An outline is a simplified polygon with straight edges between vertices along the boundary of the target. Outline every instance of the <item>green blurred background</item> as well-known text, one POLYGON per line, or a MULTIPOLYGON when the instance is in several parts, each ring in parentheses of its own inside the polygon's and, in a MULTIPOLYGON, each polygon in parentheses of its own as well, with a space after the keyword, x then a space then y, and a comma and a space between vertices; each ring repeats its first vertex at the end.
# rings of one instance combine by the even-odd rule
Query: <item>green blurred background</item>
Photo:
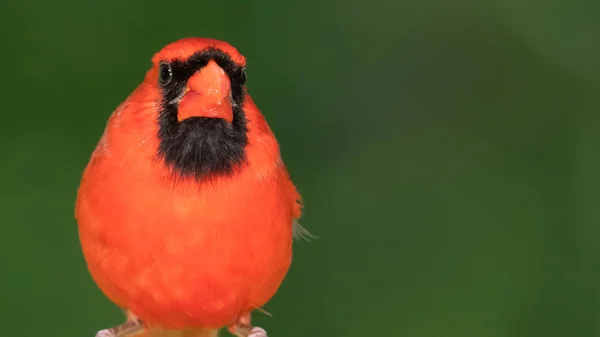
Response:
POLYGON ((385 0, 267 1, 81 1, 3 0, 0 9, 2 20, 1 149, 0 319, 3 337, 92 337, 97 330, 121 322, 121 311, 106 300, 88 275, 79 247, 73 205, 80 176, 112 110, 139 84, 150 64, 150 57, 165 44, 186 36, 207 36, 229 41, 248 58, 249 90, 279 138, 284 158, 306 202, 303 224, 322 239, 297 245, 293 267, 276 297, 266 307, 275 317, 256 314, 254 319, 275 337, 342 336, 480 337, 569 336, 600 336, 600 212, 599 206, 600 86, 600 5, 585 0, 399 1, 385 0))

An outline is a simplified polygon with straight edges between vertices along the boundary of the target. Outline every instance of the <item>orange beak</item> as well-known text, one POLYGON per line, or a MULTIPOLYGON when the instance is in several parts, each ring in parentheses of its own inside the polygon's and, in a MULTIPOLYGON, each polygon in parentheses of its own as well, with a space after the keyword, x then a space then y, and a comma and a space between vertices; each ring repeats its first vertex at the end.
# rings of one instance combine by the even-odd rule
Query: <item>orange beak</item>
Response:
POLYGON ((210 60, 207 65, 189 79, 187 83, 186 91, 178 107, 178 120, 181 121, 191 117, 221 118, 231 123, 233 119, 233 112, 230 97, 230 81, 227 75, 221 67, 214 61, 210 60))

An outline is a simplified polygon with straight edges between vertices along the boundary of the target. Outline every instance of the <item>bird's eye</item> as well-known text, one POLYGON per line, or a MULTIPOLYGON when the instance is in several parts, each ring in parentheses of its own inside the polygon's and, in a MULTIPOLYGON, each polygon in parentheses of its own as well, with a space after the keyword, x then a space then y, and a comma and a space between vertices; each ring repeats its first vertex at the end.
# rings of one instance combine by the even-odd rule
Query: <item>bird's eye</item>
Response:
POLYGON ((166 62, 162 62, 159 66, 159 84, 163 86, 168 84, 171 81, 173 74, 171 66, 167 63, 166 62))
POLYGON ((241 78, 240 76, 242 84, 244 84, 246 82, 247 78, 247 73, 246 68, 243 68, 241 72, 241 78))

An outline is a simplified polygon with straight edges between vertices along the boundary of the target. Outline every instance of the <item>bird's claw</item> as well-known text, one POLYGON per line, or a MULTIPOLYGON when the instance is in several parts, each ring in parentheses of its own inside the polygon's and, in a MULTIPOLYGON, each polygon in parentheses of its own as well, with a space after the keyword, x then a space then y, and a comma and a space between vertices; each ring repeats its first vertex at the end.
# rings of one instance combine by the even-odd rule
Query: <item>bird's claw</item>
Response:
POLYGON ((101 330, 96 333, 95 337, 115 337, 115 335, 108 329, 103 329, 105 330, 101 330))
POLYGON ((254 326, 256 327, 252 327, 249 325, 239 324, 235 324, 231 329, 230 327, 230 332, 234 335, 238 337, 268 337, 266 330, 260 327, 254 326))
POLYGON ((250 331, 250 335, 249 333, 248 337, 268 337, 266 330, 262 329, 264 328, 257 327, 253 327, 250 331))
POLYGON ((141 321, 136 319, 134 320, 130 320, 118 326, 109 329, 105 329, 101 330, 96 333, 95 337, 125 337, 132 336, 137 333, 142 331, 143 327, 141 321))
POLYGON ((230 333, 238 337, 268 337, 266 330, 260 327, 254 326, 254 327, 250 324, 251 320, 250 317, 250 313, 245 313, 239 316, 235 323, 229 326, 228 329, 230 333))

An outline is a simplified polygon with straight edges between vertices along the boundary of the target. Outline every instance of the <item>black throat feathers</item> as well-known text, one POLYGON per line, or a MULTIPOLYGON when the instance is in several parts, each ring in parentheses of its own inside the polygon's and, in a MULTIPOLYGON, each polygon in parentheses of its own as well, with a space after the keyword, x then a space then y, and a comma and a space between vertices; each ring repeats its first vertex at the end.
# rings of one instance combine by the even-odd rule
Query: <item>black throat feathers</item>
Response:
POLYGON ((247 135, 247 121, 242 108, 245 94, 244 87, 246 79, 245 69, 232 61, 229 55, 218 49, 208 48, 194 54, 186 60, 164 60, 159 71, 159 84, 162 94, 162 99, 158 119, 159 129, 158 134, 159 144, 158 155, 178 178, 184 178, 191 177, 199 180, 212 177, 232 174, 235 168, 245 163, 246 159, 245 149, 248 142, 247 135), (225 72, 229 78, 231 85, 233 119, 231 123, 219 118, 194 117, 179 121, 177 117, 178 109, 177 99, 181 97, 186 86, 188 79, 207 64, 212 58, 225 72), (162 75, 168 76, 169 81, 161 82, 162 75))

